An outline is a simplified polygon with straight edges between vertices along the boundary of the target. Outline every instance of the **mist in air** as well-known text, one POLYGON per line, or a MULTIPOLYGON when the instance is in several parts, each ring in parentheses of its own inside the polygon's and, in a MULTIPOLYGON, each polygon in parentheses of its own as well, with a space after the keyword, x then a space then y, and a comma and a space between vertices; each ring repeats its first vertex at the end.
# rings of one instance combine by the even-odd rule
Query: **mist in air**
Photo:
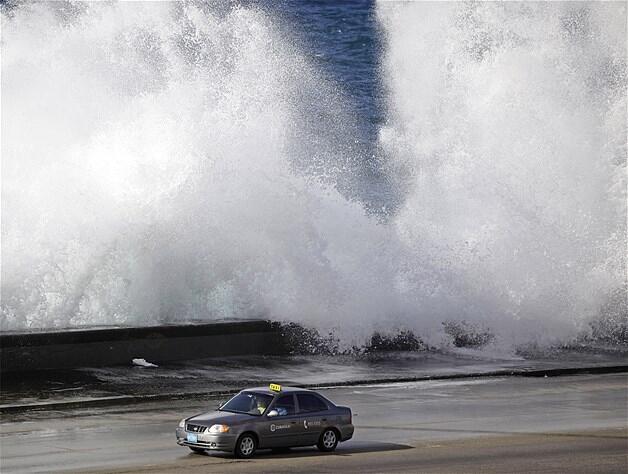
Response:
MULTIPOLYGON (((298 323, 334 334, 346 345, 359 343, 375 331, 408 328, 432 344, 444 339, 443 322, 460 321, 487 328, 506 346, 563 342, 585 332, 626 297, 626 5, 622 3, 379 3, 361 8, 368 25, 343 20, 341 27, 353 32, 342 57, 313 55, 307 44, 317 39, 298 30, 290 14, 279 15, 263 3, 219 8, 202 2, 113 3, 79 2, 9 2, 2 6, 2 290, 0 329, 5 330, 261 317, 298 323), (360 59, 366 47, 374 52, 373 64, 360 59)), ((613 310, 623 322, 628 314, 613 310)))

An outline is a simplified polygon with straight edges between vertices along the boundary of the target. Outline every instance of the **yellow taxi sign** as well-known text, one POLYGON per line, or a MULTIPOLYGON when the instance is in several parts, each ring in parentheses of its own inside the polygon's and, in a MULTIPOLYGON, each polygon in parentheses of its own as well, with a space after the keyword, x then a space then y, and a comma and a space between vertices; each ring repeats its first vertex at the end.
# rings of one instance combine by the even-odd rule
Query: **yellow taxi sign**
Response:
POLYGON ((269 386, 270 390, 276 392, 281 392, 281 385, 277 384, 275 384, 271 383, 269 386))

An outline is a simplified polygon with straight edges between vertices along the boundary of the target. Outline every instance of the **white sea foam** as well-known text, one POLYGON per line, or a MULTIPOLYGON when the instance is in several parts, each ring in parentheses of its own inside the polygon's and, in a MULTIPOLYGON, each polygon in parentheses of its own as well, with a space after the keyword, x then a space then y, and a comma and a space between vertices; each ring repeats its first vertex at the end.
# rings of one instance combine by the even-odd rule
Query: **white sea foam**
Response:
POLYGON ((617 3, 490 2, 396 3, 381 2, 377 12, 387 34, 385 73, 390 92, 389 125, 381 130, 381 139, 395 167, 406 171, 409 194, 394 223, 401 239, 412 249, 416 265, 406 281, 407 291, 419 293, 422 311, 442 319, 451 315, 482 322, 520 340, 539 335, 566 339, 594 317, 612 292, 626 289, 626 5, 617 3))
POLYGON ((46 3, 26 3, 3 15, 3 158, 2 327, 6 329, 122 323, 143 324, 172 320, 233 317, 267 317, 328 323, 361 315, 373 319, 386 308, 386 301, 374 305, 368 297, 380 291, 379 274, 369 262, 385 259, 389 231, 367 216, 362 206, 339 195, 334 186, 349 157, 333 138, 351 120, 343 110, 343 101, 262 12, 249 8, 210 9, 206 5, 190 3, 46 3))
POLYGON ((405 326, 436 344, 443 337, 441 321, 459 318, 487 326, 508 343, 568 338, 596 316, 605 299, 625 281, 626 218, 625 173, 625 6, 621 4, 380 4, 377 13, 386 35, 384 80, 389 90, 389 123, 381 130, 381 143, 404 206, 384 223, 368 215, 350 192, 336 190, 358 157, 351 156, 352 120, 333 84, 323 79, 267 14, 251 7, 210 8, 201 3, 108 3, 25 3, 2 14, 2 329, 129 323, 138 325, 176 320, 258 317, 297 321, 333 332, 347 344, 361 341, 374 330, 405 326))

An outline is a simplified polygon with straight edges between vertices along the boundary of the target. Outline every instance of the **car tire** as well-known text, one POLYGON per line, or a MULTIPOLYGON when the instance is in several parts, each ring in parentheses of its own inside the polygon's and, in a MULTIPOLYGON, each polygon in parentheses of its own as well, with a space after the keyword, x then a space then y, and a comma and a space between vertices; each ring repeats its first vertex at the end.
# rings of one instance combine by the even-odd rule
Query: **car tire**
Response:
POLYGON ((189 449, 195 453, 199 454, 203 454, 205 453, 205 449, 193 447, 189 447, 189 449))
POLYGON ((339 441, 337 431, 331 428, 326 428, 322 433, 317 444, 318 450, 325 452, 331 452, 335 450, 339 441))
POLYGON ((254 454, 256 450, 257 446, 257 441, 254 435, 250 433, 245 433, 238 438, 235 449, 235 457, 243 459, 251 458, 254 454))

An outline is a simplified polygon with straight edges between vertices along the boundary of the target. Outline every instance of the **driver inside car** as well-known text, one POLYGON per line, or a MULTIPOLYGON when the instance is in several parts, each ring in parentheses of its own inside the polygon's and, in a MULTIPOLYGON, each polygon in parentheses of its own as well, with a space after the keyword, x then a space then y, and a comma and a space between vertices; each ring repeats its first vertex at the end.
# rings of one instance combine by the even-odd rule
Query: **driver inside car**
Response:
POLYGON ((258 413, 263 414, 267 407, 264 401, 265 400, 257 399, 256 402, 256 409, 260 412, 258 413))

